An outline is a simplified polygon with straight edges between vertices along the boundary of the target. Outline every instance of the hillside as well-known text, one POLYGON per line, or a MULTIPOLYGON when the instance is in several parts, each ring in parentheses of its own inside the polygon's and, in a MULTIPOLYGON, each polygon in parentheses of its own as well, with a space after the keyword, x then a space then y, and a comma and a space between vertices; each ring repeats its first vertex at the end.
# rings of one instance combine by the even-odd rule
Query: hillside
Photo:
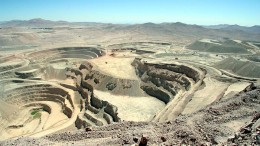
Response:
POLYGON ((117 24, 99 23, 52 21, 40 19, 34 19, 27 21, 15 21, 3 23, 0 28, 0 136, 0 145, 158 145, 230 145, 243 142, 248 145, 259 143, 255 141, 257 130, 254 125, 259 118, 253 118, 259 111, 260 90, 258 86, 260 82, 259 51, 259 41, 242 41, 246 40, 260 40, 257 34, 246 33, 242 31, 227 31, 210 29, 195 25, 184 24, 180 22, 172 23, 117 24), (246 137, 241 130, 245 125, 249 139, 239 139, 237 133, 241 132, 240 136, 246 137), (237 59, 227 58, 234 55, 237 59), (258 79, 252 79, 247 77, 259 77, 258 79), (210 52, 223 53, 218 55, 210 52), (249 126, 250 134, 247 123, 252 122, 249 126), (236 134, 235 138, 229 138, 236 134))
POLYGON ((212 40, 208 40, 204 39, 204 40, 195 41, 195 42, 187 46, 188 49, 200 51, 205 52, 225 53, 251 53, 247 50, 251 49, 251 48, 242 44, 229 39, 227 40, 222 41, 212 40))
POLYGON ((214 66, 217 68, 226 70, 241 76, 255 78, 260 78, 260 65, 256 63, 248 61, 242 61, 229 57, 231 58, 228 58, 215 64, 214 66))
POLYGON ((249 27, 237 25, 219 24, 221 25, 214 25, 208 26, 204 26, 205 28, 216 29, 224 30, 229 31, 243 31, 248 33, 259 34, 260 32, 260 26, 258 25, 256 25, 249 27))
POLYGON ((106 31, 113 32, 116 30, 121 33, 127 34, 131 33, 132 34, 140 34, 146 37, 150 38, 154 38, 155 40, 168 38, 171 37, 169 40, 176 39, 183 39, 183 41, 193 41, 204 38, 218 39, 221 38, 229 38, 241 40, 260 41, 260 33, 253 33, 256 31, 239 31, 235 29, 233 30, 216 29, 206 28, 198 25, 194 25, 186 24, 180 22, 172 23, 162 23, 158 24, 154 23, 134 24, 111 24, 103 23, 81 22, 75 22, 57 21, 53 21, 36 18, 38 19, 24 20, 18 20, 8 21, 1 24, 0 23, 0 27, 20 27, 39 28, 37 27, 43 28, 63 26, 70 27, 91 27, 91 31, 97 31, 95 32, 106 31))

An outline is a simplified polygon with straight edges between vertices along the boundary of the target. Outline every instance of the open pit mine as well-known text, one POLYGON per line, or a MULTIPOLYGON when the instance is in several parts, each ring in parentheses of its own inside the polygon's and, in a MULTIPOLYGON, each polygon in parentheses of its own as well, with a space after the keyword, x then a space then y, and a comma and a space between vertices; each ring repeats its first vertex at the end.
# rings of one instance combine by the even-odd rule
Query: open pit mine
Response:
MULTIPOLYGON (((259 83, 260 75, 259 54, 260 50, 259 45, 256 41, 240 41, 236 39, 223 39, 219 40, 207 39, 200 39, 196 37, 183 35, 178 39, 174 36, 166 34, 159 34, 153 38, 150 35, 151 31, 136 35, 133 26, 129 26, 131 30, 122 30, 127 28, 115 25, 119 33, 112 32, 111 26, 91 26, 80 28, 74 26, 66 27, 54 27, 50 29, 36 28, 16 28, 4 27, 0 29, 0 133, 0 145, 117 145, 163 145, 204 145, 259 144, 260 138, 260 90, 259 83), (120 32, 126 31, 130 34, 120 32), (46 45, 47 41, 52 43, 46 45)), ((151 24, 143 24, 135 28, 140 31, 144 28, 149 28, 151 24)))

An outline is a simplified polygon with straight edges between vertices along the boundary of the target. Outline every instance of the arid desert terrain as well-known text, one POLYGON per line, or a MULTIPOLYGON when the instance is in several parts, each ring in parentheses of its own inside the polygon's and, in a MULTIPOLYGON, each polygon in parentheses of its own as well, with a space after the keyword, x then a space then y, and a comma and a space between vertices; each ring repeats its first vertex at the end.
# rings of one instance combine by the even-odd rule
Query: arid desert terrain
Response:
POLYGON ((219 29, 181 23, 166 23, 156 24, 152 23, 138 24, 75 23, 63 21, 52 21, 40 19, 34 19, 26 21, 10 21, 0 24, 0 145, 143 145, 237 145, 260 145, 260 27, 256 26, 241 30, 233 29, 219 29))

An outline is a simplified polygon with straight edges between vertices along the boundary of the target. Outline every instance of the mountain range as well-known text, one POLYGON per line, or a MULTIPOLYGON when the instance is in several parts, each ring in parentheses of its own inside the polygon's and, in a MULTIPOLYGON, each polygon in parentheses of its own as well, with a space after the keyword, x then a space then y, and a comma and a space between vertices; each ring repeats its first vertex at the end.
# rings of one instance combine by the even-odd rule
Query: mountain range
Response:
MULTIPOLYGON (((178 26, 182 27, 191 26, 194 28, 200 28, 204 27, 205 28, 216 29, 233 31, 234 30, 239 31, 243 31, 253 33, 260 33, 260 27, 259 25, 255 25, 250 27, 237 25, 238 24, 232 25, 227 24, 211 25, 192 25, 179 22, 173 23, 153 23, 149 22, 147 23, 143 23, 144 26, 153 26, 157 25, 168 26, 178 26)), ((108 23, 104 23, 86 22, 77 22, 59 21, 55 21, 47 20, 40 18, 34 18, 36 19, 24 20, 18 20, 4 21, 0 21, 1 26, 17 27, 22 26, 29 26, 27 27, 33 26, 37 27, 42 26, 55 26, 60 25, 79 24, 110 24, 108 23)), ((141 25, 139 24, 132 24, 135 25, 141 25)))
POLYGON ((213 29, 227 30, 230 31, 242 31, 252 33, 260 33, 260 26, 258 25, 256 25, 249 27, 237 25, 219 24, 221 25, 216 25, 204 26, 202 27, 213 29))
POLYGON ((260 41, 260 26, 257 25, 250 27, 235 25, 229 25, 225 24, 217 25, 206 26, 196 25, 192 25, 179 22, 173 23, 154 23, 148 22, 150 23, 136 24, 116 24, 106 23, 84 22, 76 22, 58 21, 54 21, 46 20, 39 18, 28 20, 16 20, 8 21, 0 23, 0 27, 4 28, 5 27, 19 27, 38 28, 63 27, 82 27, 82 28, 90 26, 93 31, 102 29, 111 32, 128 32, 132 33, 135 32, 140 34, 144 34, 148 36, 154 35, 154 36, 158 35, 167 37, 171 36, 171 37, 183 39, 187 38, 188 39, 195 40, 203 38, 210 38, 214 39, 229 38, 235 39, 256 41, 260 41))

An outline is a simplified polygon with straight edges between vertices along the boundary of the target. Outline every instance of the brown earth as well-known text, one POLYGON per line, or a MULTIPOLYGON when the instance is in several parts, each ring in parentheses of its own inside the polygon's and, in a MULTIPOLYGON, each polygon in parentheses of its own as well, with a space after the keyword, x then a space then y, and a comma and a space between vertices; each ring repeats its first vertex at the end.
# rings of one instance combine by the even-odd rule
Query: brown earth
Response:
MULTIPOLYGON (((249 58, 258 55, 260 49, 249 41, 241 41, 236 39, 249 38, 247 33, 234 36, 232 43, 244 47, 252 54, 236 54, 221 52, 203 52, 186 49, 189 44, 204 37, 214 37, 211 39, 203 39, 198 41, 205 43, 212 43, 219 46, 218 37, 232 36, 240 33, 234 32, 228 34, 215 30, 216 36, 209 35, 205 28, 180 24, 149 24, 124 26, 104 24, 94 25, 74 25, 62 23, 63 27, 51 25, 51 29, 15 27, 3 27, 0 31, 0 105, 0 145, 123 145, 145 144, 152 145, 178 145, 182 144, 203 145, 239 144, 244 143, 248 145, 259 144, 259 104, 260 96, 258 62, 249 58), (200 33, 189 35, 191 31, 196 33, 199 28, 200 33)), ((255 40, 258 35, 254 34, 250 39, 255 40)))

